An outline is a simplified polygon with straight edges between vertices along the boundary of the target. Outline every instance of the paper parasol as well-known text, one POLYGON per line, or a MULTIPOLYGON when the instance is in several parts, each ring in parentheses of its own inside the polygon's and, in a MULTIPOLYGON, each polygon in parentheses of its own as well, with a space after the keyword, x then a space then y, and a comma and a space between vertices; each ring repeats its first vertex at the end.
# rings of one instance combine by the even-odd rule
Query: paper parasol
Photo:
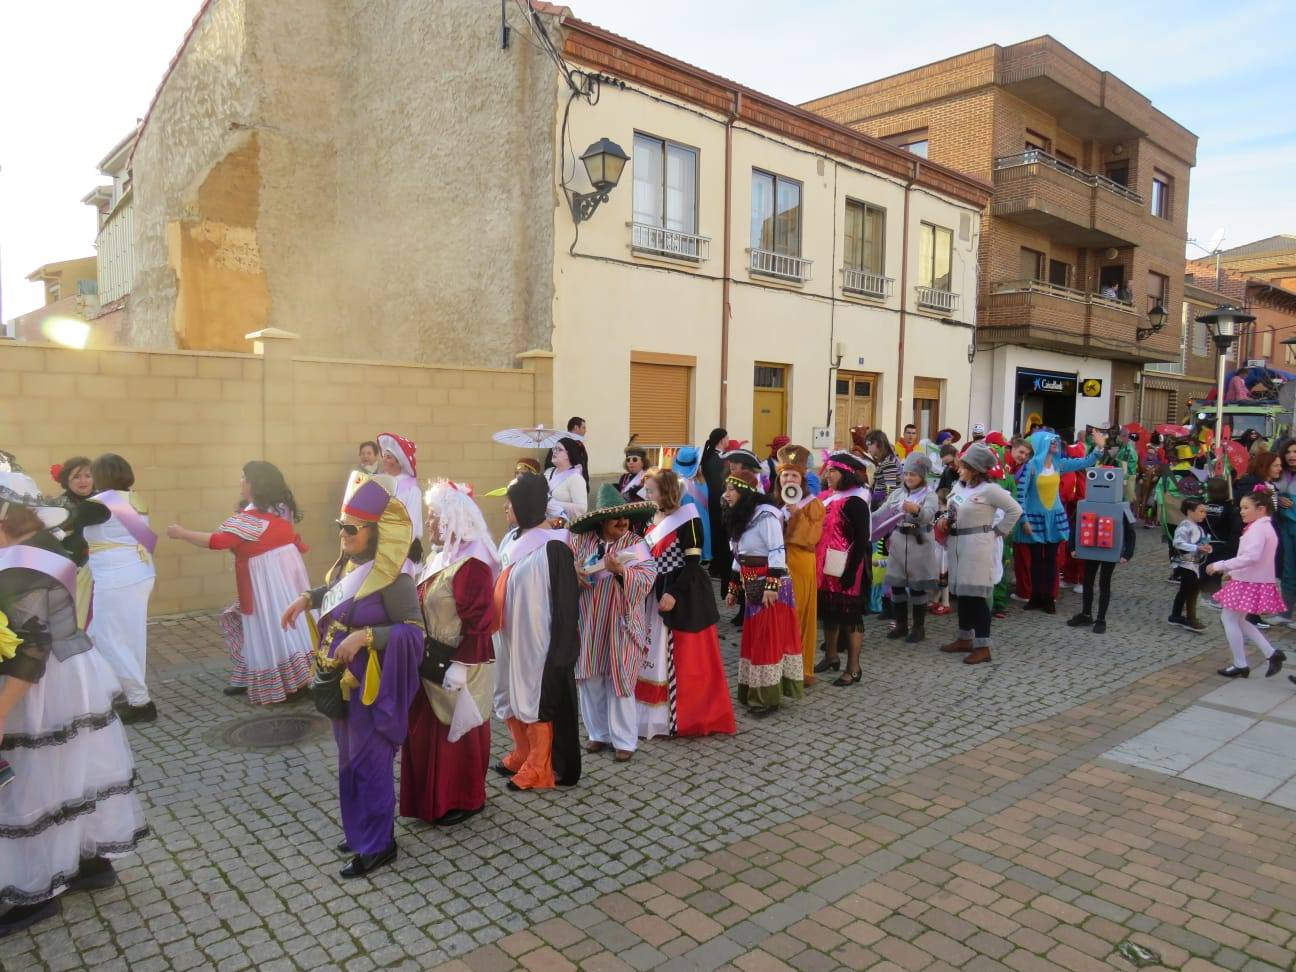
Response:
POLYGON ((554 447, 561 438, 569 438, 580 439, 580 436, 561 430, 538 426, 536 427, 504 429, 493 434, 492 438, 496 443, 527 449, 545 449, 554 447))

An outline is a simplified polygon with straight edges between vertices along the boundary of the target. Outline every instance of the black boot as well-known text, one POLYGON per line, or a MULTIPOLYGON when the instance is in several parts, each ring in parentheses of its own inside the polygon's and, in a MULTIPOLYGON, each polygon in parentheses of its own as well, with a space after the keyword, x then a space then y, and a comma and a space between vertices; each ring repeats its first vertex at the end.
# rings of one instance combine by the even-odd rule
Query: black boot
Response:
POLYGON ((895 601, 892 608, 895 621, 895 625, 886 635, 887 639, 896 640, 904 638, 909 634, 909 625, 908 602, 902 601, 895 601))
POLYGON ((906 639, 906 643, 911 644, 917 644, 925 641, 925 619, 927 612, 927 604, 920 605, 912 604, 913 618, 912 629, 906 639))

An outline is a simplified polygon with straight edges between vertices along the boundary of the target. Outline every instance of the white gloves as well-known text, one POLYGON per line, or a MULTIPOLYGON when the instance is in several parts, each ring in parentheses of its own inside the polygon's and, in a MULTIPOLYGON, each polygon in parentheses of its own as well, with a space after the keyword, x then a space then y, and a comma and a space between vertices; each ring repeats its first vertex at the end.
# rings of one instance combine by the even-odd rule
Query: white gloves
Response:
POLYGON ((444 677, 442 685, 445 690, 452 692, 465 688, 467 684, 468 672, 467 666, 459 662, 452 662, 449 666, 444 677))
POLYGON ((456 742, 467 732, 483 724, 485 720, 470 692, 461 690, 458 695, 452 717, 447 740, 452 743, 456 742))

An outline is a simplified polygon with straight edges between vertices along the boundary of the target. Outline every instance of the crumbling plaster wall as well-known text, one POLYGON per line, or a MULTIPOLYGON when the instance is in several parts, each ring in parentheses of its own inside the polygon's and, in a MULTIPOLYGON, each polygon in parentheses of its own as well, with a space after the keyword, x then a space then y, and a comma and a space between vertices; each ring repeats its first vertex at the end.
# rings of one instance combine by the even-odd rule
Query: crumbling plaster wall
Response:
POLYGON ((134 187, 136 272, 132 291, 130 321, 122 343, 138 346, 161 348, 176 346, 174 323, 178 281, 172 264, 178 240, 173 226, 177 221, 197 218, 198 190, 206 175, 227 152, 232 129, 252 118, 255 86, 245 64, 245 28, 246 0, 217 0, 207 8, 185 51, 156 99, 134 152, 132 166, 134 187))
POLYGON ((238 308, 226 306, 219 329, 194 324, 194 303, 178 298, 176 272, 192 249, 181 222, 202 223, 198 189, 255 135, 259 193, 248 251, 258 254, 268 301, 249 304, 247 332, 266 325, 297 332, 302 354, 511 367, 522 350, 551 348, 554 220, 558 197, 553 178, 558 84, 556 67, 525 35, 517 9, 509 7, 515 33, 507 51, 499 46, 499 6, 474 0, 213 0, 158 98, 135 153, 138 270, 130 344, 172 348, 178 323, 185 347, 203 348, 201 334, 220 332, 225 350, 240 318, 238 308))

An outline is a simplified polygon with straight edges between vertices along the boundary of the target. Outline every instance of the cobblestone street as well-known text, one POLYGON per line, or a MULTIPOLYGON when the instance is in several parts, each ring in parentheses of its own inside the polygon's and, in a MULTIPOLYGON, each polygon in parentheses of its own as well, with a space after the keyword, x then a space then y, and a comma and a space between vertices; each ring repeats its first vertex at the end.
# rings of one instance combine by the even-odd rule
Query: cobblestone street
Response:
MULTIPOLYGON (((398 820, 399 860, 367 881, 341 882, 333 744, 325 723, 303 744, 272 750, 240 748, 225 741, 224 731, 261 711, 221 694, 228 665, 213 616, 157 621, 151 628, 150 678, 161 715, 156 723, 130 729, 152 836, 120 866, 121 884, 104 892, 64 895, 62 916, 0 943, 4 970, 314 969, 443 968, 458 970, 712 968, 1089 969, 1133 967, 1114 950, 1129 938, 1155 950, 1169 968, 1290 969, 1296 957, 1296 819, 1289 809, 1103 756, 1220 687, 1213 670, 1227 661, 1217 614, 1201 610, 1212 627, 1200 638, 1164 623, 1172 594, 1155 534, 1140 530, 1137 563, 1117 570, 1107 635, 1064 626, 1080 596, 1064 593, 1056 618, 1013 609, 995 625, 995 663, 968 668, 936 649, 954 629, 949 618, 932 619, 927 643, 917 648, 883 640, 884 624, 869 619, 861 685, 841 690, 822 680, 798 703, 763 721, 742 716, 736 737, 648 742, 627 766, 587 755, 582 783, 574 790, 514 795, 492 774, 486 812, 454 830, 398 820)), ((731 685, 738 652, 737 631, 721 625, 731 685)), ((1290 733, 1296 751, 1296 723, 1272 715, 1270 722, 1290 733)), ((1269 633, 1281 647, 1291 634, 1277 627, 1269 633)), ((508 737, 496 723, 496 754, 508 737)), ((287 710, 311 715, 306 701, 287 710)))

